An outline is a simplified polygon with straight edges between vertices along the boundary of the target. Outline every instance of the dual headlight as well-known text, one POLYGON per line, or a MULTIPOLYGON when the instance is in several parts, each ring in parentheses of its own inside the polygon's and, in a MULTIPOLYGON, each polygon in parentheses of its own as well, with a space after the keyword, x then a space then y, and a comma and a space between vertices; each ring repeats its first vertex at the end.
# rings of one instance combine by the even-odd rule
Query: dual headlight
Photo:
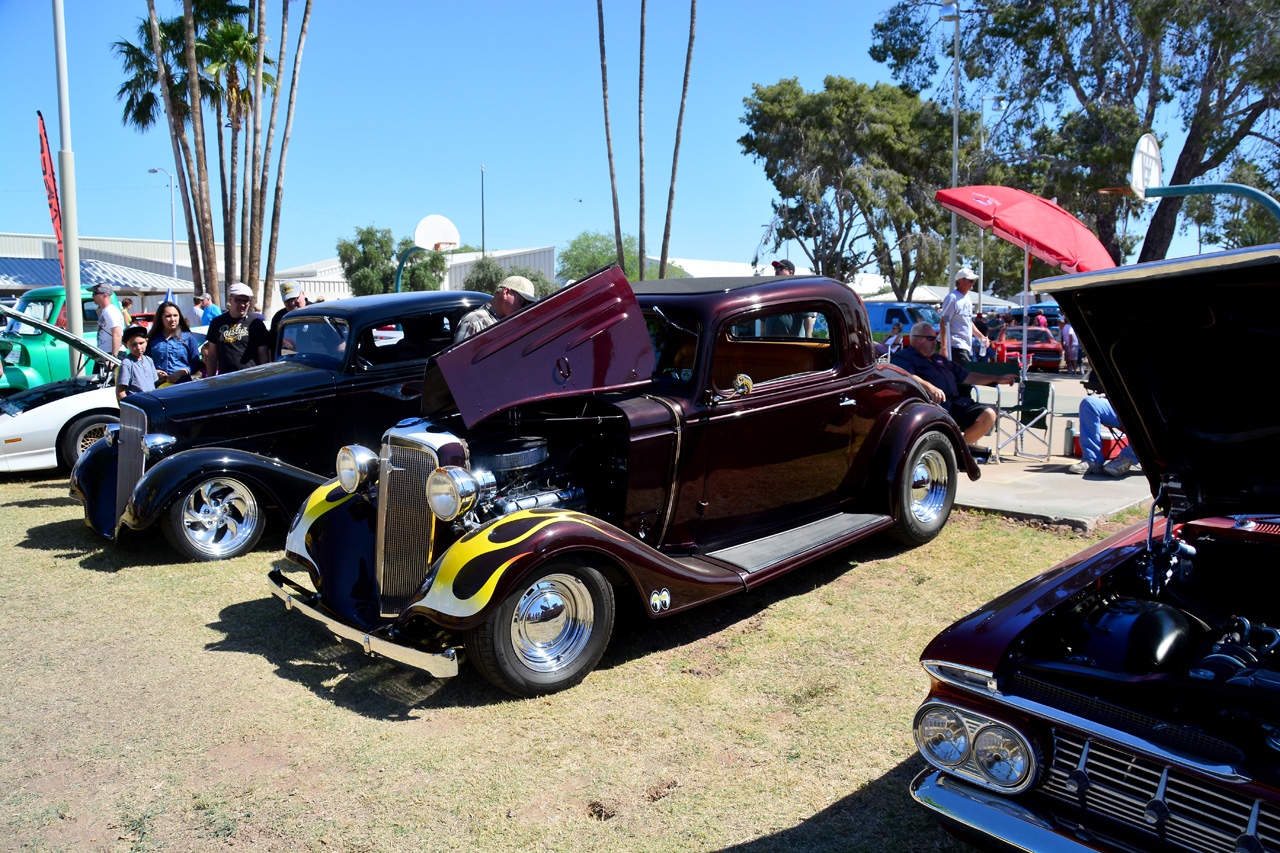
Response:
POLYGON ((988 788, 1005 793, 1018 793, 1033 785, 1041 761, 1038 748, 1034 742, 1009 725, 962 708, 930 701, 920 708, 915 717, 915 739, 920 752, 931 764, 988 788))

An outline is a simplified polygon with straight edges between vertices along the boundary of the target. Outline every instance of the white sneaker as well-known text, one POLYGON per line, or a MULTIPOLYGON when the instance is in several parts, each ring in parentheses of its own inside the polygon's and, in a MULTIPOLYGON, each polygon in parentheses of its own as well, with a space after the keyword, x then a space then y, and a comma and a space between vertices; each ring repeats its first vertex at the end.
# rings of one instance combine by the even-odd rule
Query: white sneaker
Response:
POLYGON ((1102 470, 1106 475, 1117 478, 1125 476, 1133 466, 1132 461, 1126 457, 1121 456, 1114 459, 1104 464, 1102 470))
POLYGON ((1103 463, 1097 462, 1091 462, 1082 460, 1069 466, 1068 471, 1069 473, 1082 475, 1087 473, 1094 474, 1101 472, 1104 467, 1103 463))

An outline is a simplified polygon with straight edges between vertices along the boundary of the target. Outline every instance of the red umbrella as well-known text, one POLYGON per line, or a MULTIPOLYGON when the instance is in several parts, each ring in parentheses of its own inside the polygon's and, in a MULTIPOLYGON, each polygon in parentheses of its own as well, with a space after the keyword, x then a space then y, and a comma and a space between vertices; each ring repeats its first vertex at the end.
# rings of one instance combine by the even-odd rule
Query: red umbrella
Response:
MULTIPOLYGON (((1054 202, 1012 187, 983 185, 940 190, 934 195, 941 205, 1016 245, 1022 247, 1024 251, 1068 272, 1084 272, 1115 267, 1113 260, 1095 235, 1074 216, 1054 202)), ((1029 259, 1024 266, 1024 330, 1027 319, 1026 296, 1029 290, 1029 259)), ((1026 369, 1026 335, 1023 331, 1023 374, 1026 369)))
POLYGON ((1054 202, 1015 188, 999 186, 971 186, 939 190, 935 197, 943 207, 964 217, 1052 265, 1060 267, 1067 272, 1084 272, 1115 267, 1109 254, 1094 234, 1074 216, 1054 202))

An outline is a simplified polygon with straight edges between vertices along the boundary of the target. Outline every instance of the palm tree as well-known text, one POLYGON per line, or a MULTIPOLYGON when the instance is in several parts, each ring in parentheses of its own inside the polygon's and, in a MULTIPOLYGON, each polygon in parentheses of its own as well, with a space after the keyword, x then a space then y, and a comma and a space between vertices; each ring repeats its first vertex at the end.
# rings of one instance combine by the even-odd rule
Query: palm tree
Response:
POLYGON ((640 9, 639 72, 638 101, 639 182, 638 276, 640 280, 644 280, 647 263, 646 255, 645 200, 644 110, 645 42, 646 0, 641 0, 640 9))
POLYGON ((609 116, 603 7, 602 0, 597 0, 603 100, 607 151, 612 193, 615 233, 618 265, 625 271, 625 260, 622 235, 614 158, 612 149, 609 116))
MULTIPOLYGON (((196 182, 193 201, 202 250, 201 257, 206 287, 212 291, 217 291, 218 276, 212 218, 205 142, 200 76, 196 53, 197 43, 193 0, 183 0, 184 42, 184 57, 187 71, 188 103, 192 105, 189 115, 194 145, 196 182)), ((148 0, 149 8, 154 8, 154 0, 148 0)))
POLYGON ((683 85, 675 138, 671 176, 658 275, 660 279, 665 278, 669 247, 679 151, 681 142, 682 126, 688 90, 696 20, 696 0, 691 0, 689 36, 683 85))

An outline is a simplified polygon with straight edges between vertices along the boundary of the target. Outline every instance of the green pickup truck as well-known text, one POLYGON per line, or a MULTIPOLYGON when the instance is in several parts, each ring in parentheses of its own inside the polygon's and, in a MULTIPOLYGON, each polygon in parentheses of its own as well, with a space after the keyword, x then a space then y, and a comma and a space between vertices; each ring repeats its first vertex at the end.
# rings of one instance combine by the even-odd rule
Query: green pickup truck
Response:
MULTIPOLYGON (((0 397, 52 382, 70 378, 70 363, 67 344, 35 327, 9 316, 0 329, 0 361, 3 365, 3 377, 0 381, 0 397)), ((64 310, 65 290, 61 285, 33 288, 22 295, 12 311, 55 325, 67 326, 64 310)), ((88 288, 81 288, 81 296, 84 338, 94 340, 97 330, 97 307, 88 288)))

